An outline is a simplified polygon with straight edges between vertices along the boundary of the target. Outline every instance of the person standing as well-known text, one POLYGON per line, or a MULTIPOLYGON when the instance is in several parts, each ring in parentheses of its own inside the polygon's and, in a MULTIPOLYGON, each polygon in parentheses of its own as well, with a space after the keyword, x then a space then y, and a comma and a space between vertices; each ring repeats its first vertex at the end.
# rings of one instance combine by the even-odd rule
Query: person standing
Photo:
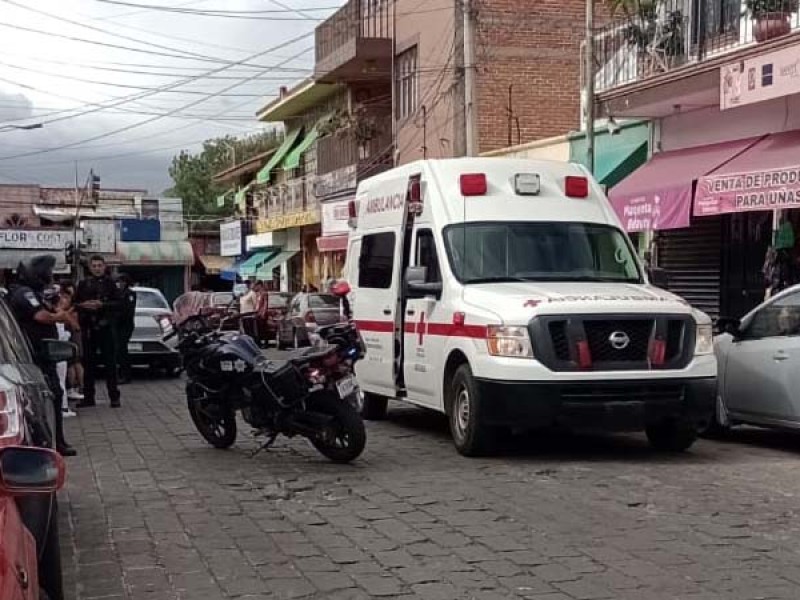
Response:
POLYGON ((117 281, 120 294, 121 307, 117 324, 117 343, 119 374, 119 384, 130 383, 132 375, 128 345, 133 334, 135 326, 136 293, 132 288, 132 279, 126 274, 120 274, 117 281))
POLYGON ((43 351, 44 340, 58 340, 57 324, 73 324, 75 320, 74 312, 61 310, 57 305, 49 304, 45 298, 45 290, 52 282, 52 273, 56 263, 55 257, 51 255, 41 255, 33 258, 28 263, 20 263, 18 268, 19 284, 14 286, 10 293, 9 304, 20 325, 30 341, 35 363, 41 369, 51 393, 55 416, 55 439, 57 451, 63 456, 74 456, 78 453, 67 442, 64 435, 62 405, 63 398, 56 365, 44 358, 43 351))
MULTIPOLYGON (((75 358, 69 362, 67 378, 68 385, 67 396, 69 401, 80 401, 85 398, 81 392, 83 388, 82 343, 81 334, 77 319, 74 324, 66 327, 70 336, 69 340, 77 347, 77 353, 75 358)), ((65 303, 64 308, 68 310, 74 309, 75 292, 75 285, 71 282, 66 282, 61 285, 61 293, 62 299, 65 303)))
POLYGON ((117 355, 115 336, 115 321, 121 306, 118 288, 107 272, 105 260, 99 255, 95 255, 90 258, 90 276, 79 283, 76 294, 76 303, 79 313, 83 344, 84 378, 84 400, 77 404, 79 408, 96 406, 95 383, 98 352, 105 367, 106 384, 111 408, 120 407, 120 395, 117 378, 118 374, 117 355))

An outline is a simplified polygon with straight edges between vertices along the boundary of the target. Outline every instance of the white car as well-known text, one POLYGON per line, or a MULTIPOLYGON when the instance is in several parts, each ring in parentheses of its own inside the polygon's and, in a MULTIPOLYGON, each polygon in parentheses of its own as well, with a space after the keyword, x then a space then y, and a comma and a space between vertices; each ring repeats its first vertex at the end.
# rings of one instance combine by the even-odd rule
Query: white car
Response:
POLYGON ((145 366, 161 369, 171 376, 177 376, 181 370, 181 357, 176 347, 177 339, 164 340, 165 336, 171 331, 171 319, 172 311, 166 299, 161 291, 154 288, 134 287, 133 290, 136 294, 135 330, 128 344, 128 351, 132 366, 145 366))
POLYGON ((723 333, 715 339, 715 351, 718 361, 718 386, 716 412, 712 430, 720 431, 737 424, 744 424, 800 430, 800 284, 782 291, 763 303, 740 320, 720 319, 718 324, 723 333))

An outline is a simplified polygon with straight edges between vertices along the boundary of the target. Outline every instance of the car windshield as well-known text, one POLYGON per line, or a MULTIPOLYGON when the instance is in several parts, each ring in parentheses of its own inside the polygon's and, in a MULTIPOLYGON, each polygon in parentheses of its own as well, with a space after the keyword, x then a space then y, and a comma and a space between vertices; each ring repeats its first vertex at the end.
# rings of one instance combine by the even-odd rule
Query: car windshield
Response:
POLYGON ((234 297, 232 293, 219 293, 214 295, 213 300, 213 306, 227 306, 233 301, 234 297))
POLYGON ((169 306, 168 304, 161 294, 152 291, 138 290, 136 292, 136 308, 153 309, 162 309, 169 310, 169 306))
POLYGON ((610 225, 558 222, 504 222, 500 223, 478 223, 453 225, 445 230, 445 242, 452 269, 457 279, 463 283, 477 283, 515 281, 622 282, 641 283, 642 277, 630 245, 622 232, 610 225))
POLYGON ((310 309, 322 309, 339 308, 339 300, 336 296, 330 295, 310 295, 308 300, 310 309))
POLYGON ((276 294, 270 294, 268 297, 268 308, 287 308, 289 301, 289 296, 276 294))

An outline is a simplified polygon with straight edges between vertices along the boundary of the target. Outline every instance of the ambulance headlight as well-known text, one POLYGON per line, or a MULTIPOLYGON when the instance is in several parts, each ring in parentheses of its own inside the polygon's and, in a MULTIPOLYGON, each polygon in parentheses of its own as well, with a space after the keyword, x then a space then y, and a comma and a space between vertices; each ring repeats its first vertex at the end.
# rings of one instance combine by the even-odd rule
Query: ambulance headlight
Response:
POLYGON ((488 329, 487 341, 489 354, 495 356, 518 358, 533 358, 531 341, 526 327, 512 326, 489 326, 488 329))
POLYGON ((713 353, 713 338, 712 327, 709 323, 702 325, 698 325, 696 329, 696 334, 695 355, 707 355, 713 353))

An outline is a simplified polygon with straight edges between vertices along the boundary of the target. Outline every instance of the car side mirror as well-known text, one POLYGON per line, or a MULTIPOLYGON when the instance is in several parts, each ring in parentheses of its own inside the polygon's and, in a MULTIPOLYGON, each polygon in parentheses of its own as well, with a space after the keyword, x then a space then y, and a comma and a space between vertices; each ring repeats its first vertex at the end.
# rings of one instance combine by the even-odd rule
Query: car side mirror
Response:
POLYGON ((716 322, 716 328, 721 333, 726 333, 736 337, 741 337, 741 323, 739 319, 728 317, 720 317, 716 322))
POLYGON ((650 267, 647 271, 648 278, 651 284, 657 287, 664 288, 668 287, 670 278, 669 277, 669 273, 664 269, 656 267, 650 267))
POLYGON ((431 297, 440 298, 443 290, 443 286, 442 282, 426 282, 427 274, 427 267, 421 266, 411 266, 406 269, 405 278, 405 294, 409 299, 431 297))
POLYGON ((63 459, 58 453, 50 449, 34 447, 8 446, 0 450, 0 493, 8 495, 51 494, 62 488, 65 480, 65 467, 63 459))
POLYGON ((59 340, 43 340, 41 347, 41 355, 44 360, 50 363, 68 362, 74 360, 77 356, 77 349, 76 345, 70 342, 59 340))

